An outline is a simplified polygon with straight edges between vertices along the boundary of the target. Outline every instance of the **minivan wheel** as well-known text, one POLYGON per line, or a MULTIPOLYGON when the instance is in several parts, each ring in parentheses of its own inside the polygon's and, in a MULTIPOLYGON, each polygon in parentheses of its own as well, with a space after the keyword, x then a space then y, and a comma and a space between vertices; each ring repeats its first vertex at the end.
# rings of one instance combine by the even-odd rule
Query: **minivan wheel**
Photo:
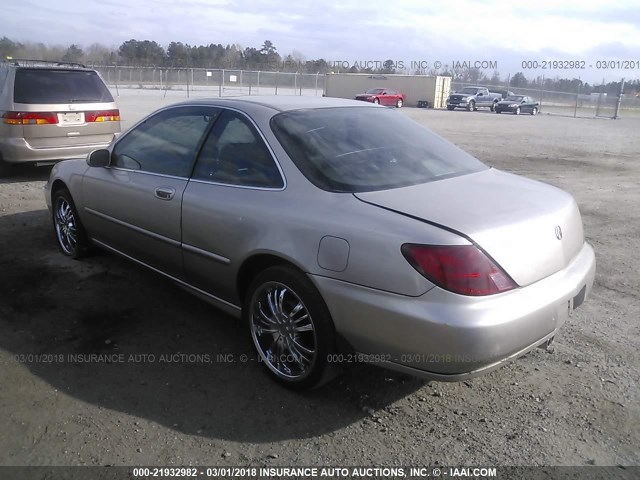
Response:
POLYGON ((4 178, 10 176, 12 172, 12 166, 10 163, 6 162, 0 158, 0 178, 4 178))
POLYGON ((275 380, 289 388, 296 390, 304 390, 318 385, 326 378, 330 361, 328 357, 334 350, 335 340, 334 327, 327 307, 317 289, 305 275, 292 268, 284 266, 276 266, 259 273, 252 282, 245 297, 243 312, 254 348, 258 355, 258 360, 275 380))
POLYGON ((76 208, 69 192, 65 189, 55 191, 52 200, 52 216, 55 235, 59 247, 62 253, 75 259, 79 259, 86 255, 91 247, 83 226, 78 215, 76 208))

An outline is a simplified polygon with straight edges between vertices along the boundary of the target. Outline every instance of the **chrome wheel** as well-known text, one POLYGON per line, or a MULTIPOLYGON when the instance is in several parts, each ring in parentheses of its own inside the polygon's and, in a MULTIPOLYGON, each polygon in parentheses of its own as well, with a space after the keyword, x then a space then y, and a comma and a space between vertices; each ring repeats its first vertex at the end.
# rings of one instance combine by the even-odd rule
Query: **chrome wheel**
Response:
POLYGON ((77 249, 78 239, 78 233, 76 219, 72 207, 64 197, 61 196, 57 198, 55 206, 54 217, 56 234, 58 242, 63 251, 68 255, 73 255, 77 249))
POLYGON ((298 294, 288 286, 278 282, 267 282, 260 286, 254 293, 250 301, 249 322, 252 339, 263 362, 277 377, 287 381, 294 381, 301 380, 308 376, 316 363, 318 342, 314 322, 307 308, 298 294))
POLYGON ((535 106, 532 110, 531 115, 536 115, 538 112, 538 110, 535 106))
POLYGON ((520 107, 517 107, 514 113, 516 115, 520 115, 521 110, 520 107))
POLYGON ((397 108, 401 108, 403 105, 403 101, 402 99, 398 99, 397 102, 396 106, 397 108))

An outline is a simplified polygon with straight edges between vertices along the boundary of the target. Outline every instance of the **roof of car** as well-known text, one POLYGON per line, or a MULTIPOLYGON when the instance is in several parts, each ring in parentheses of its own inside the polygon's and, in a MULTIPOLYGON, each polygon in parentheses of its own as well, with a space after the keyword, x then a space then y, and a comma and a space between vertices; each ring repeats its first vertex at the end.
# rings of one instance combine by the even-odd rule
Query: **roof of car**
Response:
POLYGON ((376 105, 365 102, 347 99, 331 97, 284 95, 277 95, 273 96, 248 96, 207 98, 197 99, 185 102, 180 104, 209 103, 218 105, 235 106, 239 107, 250 104, 259 105, 279 111, 284 111, 308 109, 340 107, 356 106, 358 107, 383 108, 376 105))
POLYGON ((0 62, 0 66, 19 68, 39 69, 50 70, 55 69, 91 71, 94 70, 82 64, 71 62, 22 59, 2 59, 0 62))

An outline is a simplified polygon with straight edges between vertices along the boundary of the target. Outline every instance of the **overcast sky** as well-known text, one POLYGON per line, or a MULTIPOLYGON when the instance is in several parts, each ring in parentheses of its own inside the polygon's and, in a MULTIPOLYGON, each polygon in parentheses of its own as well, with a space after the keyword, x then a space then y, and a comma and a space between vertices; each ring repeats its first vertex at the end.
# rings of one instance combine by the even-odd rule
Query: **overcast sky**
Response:
POLYGON ((450 63, 456 61, 495 60, 503 77, 522 70, 529 79, 539 75, 577 77, 590 81, 640 77, 640 68, 625 71, 597 70, 597 60, 640 60, 640 8, 637 1, 535 0, 519 6, 516 2, 457 0, 428 1, 424 0, 367 1, 343 0, 328 2, 304 0, 32 0, 5 1, 2 6, 2 27, 0 34, 15 40, 62 44, 76 43, 87 46, 95 42, 116 47, 129 38, 154 40, 166 47, 171 40, 194 45, 216 43, 259 47, 265 39, 271 40, 283 56, 298 50, 306 59, 323 58, 329 61, 402 61, 406 64, 415 61, 450 63), (521 62, 525 60, 569 60, 584 59, 587 69, 561 72, 523 70, 521 62))

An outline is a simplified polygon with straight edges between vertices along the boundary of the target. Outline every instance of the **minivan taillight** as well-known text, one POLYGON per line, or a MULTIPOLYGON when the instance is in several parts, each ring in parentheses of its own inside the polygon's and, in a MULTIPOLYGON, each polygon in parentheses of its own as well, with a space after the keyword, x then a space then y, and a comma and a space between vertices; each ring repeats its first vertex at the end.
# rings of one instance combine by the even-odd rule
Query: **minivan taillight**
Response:
POLYGON ((485 296, 508 291, 518 287, 514 281, 480 249, 473 245, 458 245, 452 246, 405 244, 401 247, 402 253, 409 263, 421 274, 430 281, 440 287, 455 293, 471 296, 485 296))
POLYGON ((53 124, 58 124, 58 118, 55 113, 47 112, 27 112, 9 111, 2 114, 3 123, 11 125, 30 125, 53 124))
POLYGON ((116 121, 120 121, 120 113, 118 109, 113 109, 111 110, 93 111, 89 111, 85 112, 85 122, 97 122, 116 121))

